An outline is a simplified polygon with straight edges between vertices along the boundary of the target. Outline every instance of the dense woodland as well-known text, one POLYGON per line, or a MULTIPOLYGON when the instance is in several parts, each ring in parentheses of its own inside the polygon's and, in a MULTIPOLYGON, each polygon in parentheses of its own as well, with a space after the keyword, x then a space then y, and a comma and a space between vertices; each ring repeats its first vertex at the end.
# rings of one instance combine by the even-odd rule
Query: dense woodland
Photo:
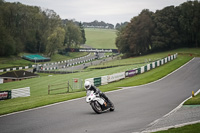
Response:
POLYGON ((196 0, 194 1, 188 1, 176 7, 172 6, 168 6, 161 10, 157 10, 155 13, 148 10, 149 9, 142 10, 140 14, 132 19, 125 27, 119 29, 116 40, 116 45, 121 52, 126 54, 126 56, 143 55, 152 52, 168 50, 183 47, 200 47, 200 2, 196 0))
POLYGON ((29 6, 19 3, 13 3, 5 2, 4 0, 0 0, 0 56, 16 55, 21 52, 40 53, 45 53, 48 57, 55 53, 59 49, 65 47, 79 47, 80 44, 84 44, 86 40, 85 37, 85 32, 81 23, 77 26, 71 21, 66 22, 68 23, 63 24, 61 18, 53 10, 45 9, 43 10, 39 7, 33 6, 29 6))

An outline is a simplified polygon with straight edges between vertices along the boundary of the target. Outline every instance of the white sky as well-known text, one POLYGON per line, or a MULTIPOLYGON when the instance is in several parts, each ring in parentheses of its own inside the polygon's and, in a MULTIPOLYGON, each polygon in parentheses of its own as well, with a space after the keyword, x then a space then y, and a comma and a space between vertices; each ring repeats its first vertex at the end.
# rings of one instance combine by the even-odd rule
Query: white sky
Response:
POLYGON ((91 22, 95 20, 102 21, 114 24, 123 22, 127 21, 129 22, 133 17, 138 15, 143 9, 149 9, 149 10, 154 12, 157 10, 163 9, 164 7, 174 5, 174 6, 178 6, 184 2, 188 1, 186 0, 4 0, 7 2, 19 2, 23 4, 37 6, 54 10, 62 19, 75 19, 76 21, 87 22, 91 22))

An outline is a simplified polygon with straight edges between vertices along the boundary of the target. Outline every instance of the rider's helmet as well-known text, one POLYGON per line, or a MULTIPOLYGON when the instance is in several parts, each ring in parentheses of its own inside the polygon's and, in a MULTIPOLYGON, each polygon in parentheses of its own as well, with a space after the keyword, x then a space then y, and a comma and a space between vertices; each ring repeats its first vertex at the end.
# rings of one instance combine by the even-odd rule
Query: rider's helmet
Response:
POLYGON ((91 86, 91 83, 89 81, 85 81, 85 82, 84 86, 87 91, 91 86))

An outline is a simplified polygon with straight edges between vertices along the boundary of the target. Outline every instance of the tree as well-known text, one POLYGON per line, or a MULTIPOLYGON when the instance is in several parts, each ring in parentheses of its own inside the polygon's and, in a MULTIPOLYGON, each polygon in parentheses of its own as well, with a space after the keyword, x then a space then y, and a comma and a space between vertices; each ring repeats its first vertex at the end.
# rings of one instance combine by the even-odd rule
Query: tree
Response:
POLYGON ((75 25, 72 21, 70 21, 66 23, 65 30, 65 36, 64 45, 67 45, 67 48, 74 47, 79 47, 79 46, 82 41, 82 34, 79 27, 75 25))
POLYGON ((200 18, 200 2, 196 0, 194 1, 189 1, 184 3, 179 6, 180 10, 181 13, 179 18, 181 30, 181 34, 183 39, 183 43, 185 46, 192 47, 199 47, 200 45, 200 22, 199 24, 200 18))
POLYGON ((1 30, 0 35, 0 56, 7 56, 12 55, 16 53, 16 50, 15 43, 11 35, 7 33, 5 28, 2 24, 1 18, 0 20, 0 32, 1 30))
POLYGON ((65 30, 63 28, 59 27, 58 26, 48 38, 48 40, 47 38, 48 42, 46 48, 47 55, 50 56, 54 54, 59 48, 61 48, 62 45, 64 40, 65 30))
POLYGON ((123 52, 124 52, 129 56, 144 54, 149 52, 152 46, 151 39, 152 31, 153 33, 154 24, 152 20, 152 12, 151 12, 148 10, 143 10, 139 15, 139 16, 132 18, 131 22, 124 28, 118 33, 116 41, 116 45, 122 53, 123 52))
POLYGON ((84 44, 85 44, 86 41, 85 32, 84 28, 82 23, 80 21, 79 26, 81 33, 82 39, 81 43, 84 44))
MULTIPOLYGON (((154 13, 148 10, 144 10, 137 16, 131 19, 131 22, 127 24, 125 28, 118 30, 116 41, 116 45, 120 51, 128 56, 138 55, 143 54, 150 52, 162 51, 172 49, 188 46, 186 47, 199 47, 200 45, 200 2, 196 0, 194 1, 188 1, 176 7, 172 6, 168 6, 161 10, 158 10, 154 13)), ((120 27, 120 23, 115 26, 120 27)))
POLYGON ((178 16, 180 15, 179 12, 178 8, 175 8, 174 6, 170 6, 158 11, 160 10, 156 11, 156 12, 153 16, 154 20, 153 18, 155 24, 154 33, 152 37, 152 42, 153 46, 152 47, 154 51, 163 50, 173 49, 179 47, 180 42, 181 42, 179 34, 180 34, 179 29, 178 16))

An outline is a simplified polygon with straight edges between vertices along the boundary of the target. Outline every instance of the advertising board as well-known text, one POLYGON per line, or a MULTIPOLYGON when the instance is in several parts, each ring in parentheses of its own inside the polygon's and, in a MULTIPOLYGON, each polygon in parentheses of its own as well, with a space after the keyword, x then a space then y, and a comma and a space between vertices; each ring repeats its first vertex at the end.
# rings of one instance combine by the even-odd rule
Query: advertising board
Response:
POLYGON ((135 70, 128 70, 130 71, 126 71, 125 74, 126 77, 131 77, 137 74, 137 71, 135 70))
POLYGON ((119 80, 125 78, 125 72, 120 72, 122 73, 111 74, 113 75, 108 75, 107 78, 108 82, 111 82, 119 80))
POLYGON ((11 91, 0 91, 0 100, 11 99, 11 91))

